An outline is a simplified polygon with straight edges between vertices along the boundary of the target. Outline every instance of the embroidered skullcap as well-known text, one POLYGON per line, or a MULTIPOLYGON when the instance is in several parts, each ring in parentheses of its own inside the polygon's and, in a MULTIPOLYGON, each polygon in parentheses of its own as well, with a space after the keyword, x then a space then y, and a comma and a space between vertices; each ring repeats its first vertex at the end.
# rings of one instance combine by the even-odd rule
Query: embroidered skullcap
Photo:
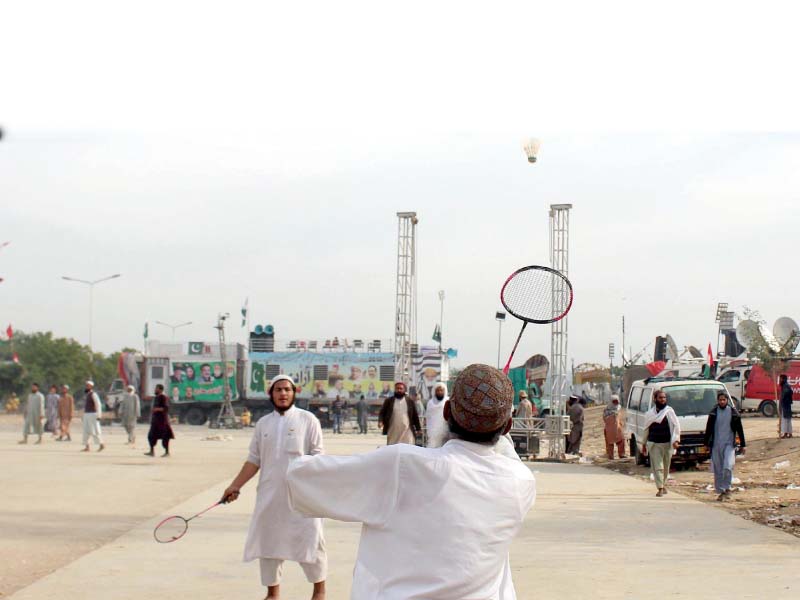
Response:
POLYGON ((498 430, 507 423, 511 416, 514 393, 514 388, 509 378, 498 369, 484 364, 474 364, 465 368, 458 376, 454 384, 450 402, 452 416, 459 425, 468 431, 479 433, 486 433, 498 430))
POLYGON ((86 385, 92 387, 95 385, 93 381, 89 380, 87 380, 85 384, 86 385))
POLYGON ((268 392, 268 395, 271 397, 273 386, 278 382, 284 380, 289 381, 292 385, 293 388, 296 388, 296 384, 290 376, 283 374, 281 374, 272 379, 268 392))

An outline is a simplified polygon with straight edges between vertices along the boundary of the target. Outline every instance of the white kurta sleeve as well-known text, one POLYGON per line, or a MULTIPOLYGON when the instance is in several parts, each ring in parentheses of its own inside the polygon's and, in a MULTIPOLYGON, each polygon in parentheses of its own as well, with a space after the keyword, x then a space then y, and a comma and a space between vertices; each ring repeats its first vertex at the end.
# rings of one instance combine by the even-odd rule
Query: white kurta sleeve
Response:
POLYGON ((377 527, 386 522, 394 511, 398 496, 401 455, 396 445, 360 455, 347 457, 329 456, 300 457, 289 465, 287 476, 290 507, 307 517, 323 517, 349 522, 360 522, 377 527))
POLYGON ((248 462, 260 467, 261 466, 260 453, 260 443, 262 436, 261 428, 257 424, 250 443, 247 459, 248 462))
POLYGON ((324 454, 323 436, 321 426, 319 421, 317 418, 313 418, 312 423, 308 428, 307 435, 307 454, 314 456, 315 455, 324 454))

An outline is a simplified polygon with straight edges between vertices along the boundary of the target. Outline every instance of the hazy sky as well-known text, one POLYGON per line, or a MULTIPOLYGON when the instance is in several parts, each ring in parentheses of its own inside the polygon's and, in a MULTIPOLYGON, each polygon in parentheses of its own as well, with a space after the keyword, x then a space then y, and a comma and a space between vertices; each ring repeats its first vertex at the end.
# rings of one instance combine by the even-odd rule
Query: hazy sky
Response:
MULTIPOLYGON (((280 339, 389 338, 394 324, 397 210, 418 211, 419 341, 429 340, 439 314, 437 290, 445 289, 444 344, 459 349, 459 363, 496 361, 498 292, 506 276, 520 265, 548 263, 548 205, 573 203, 570 276, 575 288, 568 353, 577 362, 606 362, 608 342, 621 343, 621 315, 626 314, 629 344, 636 352, 658 334, 671 333, 679 345, 714 342, 716 302, 759 309, 769 323, 780 315, 800 316, 792 268, 800 222, 800 141, 795 84, 787 83, 787 57, 797 55, 784 4, 768 4, 757 16, 726 3, 692 10, 690 22, 677 8, 661 15, 627 2, 582 7, 578 21, 568 11, 536 3, 391 5, 390 11, 378 3, 306 4, 278 9, 251 3, 216 5, 142 2, 122 13, 110 3, 27 3, 13 8, 0 43, 0 56, 15 56, 0 83, 0 124, 8 134, 0 144, 0 241, 13 241, 0 255, 0 322, 88 341, 88 291, 59 279, 62 275, 92 279, 119 272, 123 277, 96 287, 94 347, 105 352, 141 343, 142 323, 151 321, 151 338, 169 339, 169 330, 152 325, 153 320, 196 323, 180 331, 181 339, 209 339, 217 312, 236 313, 249 296, 253 323, 273 323, 280 339), (527 165, 520 141, 530 134, 543 140, 539 164, 527 165), (725 27, 709 45, 708 24, 717 22, 722 7, 725 27)), ((549 353, 549 327, 531 327, 518 354, 549 353)), ((503 354, 510 350, 518 325, 510 320, 503 327, 503 354)), ((236 319, 230 335, 244 339, 236 319)))

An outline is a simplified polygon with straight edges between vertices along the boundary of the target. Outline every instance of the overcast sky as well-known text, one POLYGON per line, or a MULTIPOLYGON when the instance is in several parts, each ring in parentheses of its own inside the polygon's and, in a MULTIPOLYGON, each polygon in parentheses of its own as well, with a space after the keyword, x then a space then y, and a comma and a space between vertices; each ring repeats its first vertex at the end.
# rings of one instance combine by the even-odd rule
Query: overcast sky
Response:
MULTIPOLYGON (((123 274, 95 290, 94 346, 104 352, 141 344, 143 322, 151 321, 151 339, 170 337, 152 321, 194 321, 178 337, 195 340, 212 338, 216 313, 236 313, 249 296, 253 323, 273 323, 281 339, 390 338, 394 330, 397 211, 418 211, 419 342, 428 341, 439 316, 438 290, 445 290, 444 345, 459 349, 459 363, 496 362, 499 285, 519 265, 548 263, 548 208, 551 203, 573 203, 570 270, 576 298, 569 322, 571 357, 580 362, 606 362, 608 342, 621 343, 621 315, 626 314, 629 344, 635 353, 657 335, 670 332, 680 345, 714 343, 716 302, 759 309, 769 324, 780 315, 800 316, 792 269, 800 224, 800 134, 789 57, 798 55, 787 4, 769 3, 755 15, 728 3, 665 13, 645 12, 638 2, 587 5, 578 13, 533 2, 474 6, 465 3, 407 4, 383 11, 380 3, 306 4, 274 9, 257 2, 216 5, 140 2, 125 13, 107 3, 25 3, 11 10, 0 44, 0 56, 13 57, 0 84, 0 241, 12 241, 0 254, 0 322, 88 341, 88 290, 60 280, 62 274, 85 279, 123 274), (520 142, 531 134, 543 140, 538 164, 527 164, 520 142)), ((549 327, 529 327, 518 356, 549 352, 549 327)), ((508 320, 503 329, 503 354, 509 351, 519 324, 508 320)), ((234 319, 233 339, 245 336, 234 319)))

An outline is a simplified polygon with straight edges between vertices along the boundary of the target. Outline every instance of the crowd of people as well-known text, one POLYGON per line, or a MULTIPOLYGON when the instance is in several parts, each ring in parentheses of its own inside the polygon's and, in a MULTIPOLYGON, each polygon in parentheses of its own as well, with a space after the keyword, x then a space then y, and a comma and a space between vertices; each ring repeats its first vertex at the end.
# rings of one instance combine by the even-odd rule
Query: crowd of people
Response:
MULTIPOLYGON (((37 435, 36 444, 42 444, 44 433, 50 433, 53 440, 59 442, 71 442, 71 424, 76 411, 76 400, 70 392, 70 386, 62 384, 59 391, 58 386, 51 384, 47 396, 41 393, 39 383, 33 383, 25 404, 22 438, 18 444, 27 444, 29 435, 37 435)), ((88 380, 84 386, 84 392, 81 405, 83 410, 81 419, 83 452, 90 452, 90 439, 99 452, 105 449, 101 423, 103 408, 103 404, 95 389, 94 381, 88 380)), ((154 447, 160 439, 165 452, 163 456, 169 456, 169 440, 174 438, 169 415, 169 401, 162 386, 158 384, 153 404, 148 439, 150 449, 145 455, 154 456, 154 447)), ((120 400, 117 413, 121 424, 127 435, 127 444, 134 448, 136 440, 135 430, 137 422, 141 416, 141 401, 133 386, 128 385, 120 400)))

